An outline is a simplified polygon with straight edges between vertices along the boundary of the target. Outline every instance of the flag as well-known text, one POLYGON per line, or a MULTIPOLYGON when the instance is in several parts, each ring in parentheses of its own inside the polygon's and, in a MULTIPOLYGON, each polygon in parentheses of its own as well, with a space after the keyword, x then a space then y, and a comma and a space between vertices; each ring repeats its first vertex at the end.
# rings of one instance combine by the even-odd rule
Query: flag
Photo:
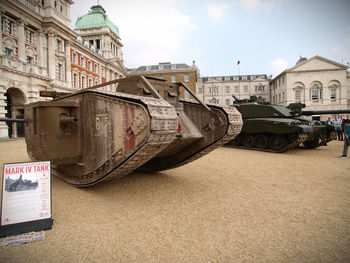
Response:
POLYGON ((241 64, 240 63, 239 59, 237 62, 237 65, 241 64))

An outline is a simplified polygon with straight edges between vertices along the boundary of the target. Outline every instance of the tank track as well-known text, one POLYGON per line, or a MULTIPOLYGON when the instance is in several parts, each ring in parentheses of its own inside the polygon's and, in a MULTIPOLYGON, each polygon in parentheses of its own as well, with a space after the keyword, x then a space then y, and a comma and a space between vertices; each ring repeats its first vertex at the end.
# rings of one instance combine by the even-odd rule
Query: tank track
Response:
MULTIPOLYGON (((243 124, 241 115, 238 110, 234 107, 219 106, 211 104, 206 104, 210 107, 213 107, 219 109, 224 112, 227 118, 228 122, 228 126, 225 135, 215 142, 209 145, 205 148, 193 155, 179 163, 178 163, 168 169, 175 168, 186 164, 198 159, 219 147, 234 139, 241 131, 243 124)), ((183 100, 190 103, 197 103, 192 100, 183 100)))
POLYGON ((285 147, 278 151, 276 151, 272 149, 268 149, 252 148, 241 146, 235 146, 227 144, 223 146, 228 147, 242 149, 253 150, 266 152, 281 153, 285 152, 299 146, 302 143, 308 138, 308 135, 306 134, 299 134, 298 139, 293 142, 289 144, 285 147))
MULTIPOLYGON (((53 164, 52 168, 53 174, 65 181, 77 187, 84 187, 91 186, 98 183, 108 181, 112 179, 122 177, 130 173, 162 151, 165 148, 175 139, 177 132, 177 115, 174 107, 165 101, 157 99, 144 97, 143 98, 136 96, 111 92, 98 91, 94 91, 94 93, 111 96, 115 98, 130 101, 142 104, 147 108, 151 119, 151 130, 146 142, 129 157, 117 166, 113 165, 120 157, 121 153, 117 152, 112 157, 99 167, 89 173, 79 176, 74 176, 74 181, 79 180, 87 180, 94 177, 99 178, 94 181, 86 183, 75 183, 68 178, 72 177, 68 175, 56 170, 53 164), (111 171, 111 166, 114 167, 111 171)), ((27 143, 29 157, 33 160, 38 160, 31 153, 36 146, 27 143)))

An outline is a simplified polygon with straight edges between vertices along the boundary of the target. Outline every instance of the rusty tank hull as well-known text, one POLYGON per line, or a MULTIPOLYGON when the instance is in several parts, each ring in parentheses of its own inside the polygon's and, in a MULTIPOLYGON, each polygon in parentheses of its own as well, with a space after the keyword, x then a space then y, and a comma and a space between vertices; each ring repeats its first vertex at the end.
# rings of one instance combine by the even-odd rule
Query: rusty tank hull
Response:
POLYGON ((179 100, 179 88, 186 85, 178 83, 171 85, 161 80, 141 77, 129 77, 96 86, 73 94, 65 95, 49 101, 39 102, 30 104, 25 106, 26 132, 26 139, 28 154, 34 160, 51 160, 53 174, 73 185, 79 187, 90 186, 114 178, 119 178, 136 170, 143 171, 158 171, 173 168, 195 160, 218 147, 233 139, 241 130, 243 124, 240 113, 233 107, 222 107, 205 105, 198 100, 179 100), (103 87, 117 84, 116 91, 105 91, 103 87))
POLYGON ((50 160, 55 175, 76 186, 88 186, 108 179, 121 177, 130 173, 157 154, 175 139, 178 121, 174 108, 164 100, 145 98, 134 96, 128 97, 124 94, 111 94, 93 91, 87 91, 51 101, 31 104, 25 107, 25 117, 27 121, 26 130, 26 140, 28 153, 33 160, 50 160))

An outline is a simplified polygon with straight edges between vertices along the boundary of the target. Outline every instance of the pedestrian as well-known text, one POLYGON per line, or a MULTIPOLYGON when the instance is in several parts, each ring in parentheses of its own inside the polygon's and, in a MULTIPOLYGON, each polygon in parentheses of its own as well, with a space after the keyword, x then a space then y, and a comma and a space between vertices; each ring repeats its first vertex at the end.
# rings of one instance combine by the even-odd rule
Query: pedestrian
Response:
POLYGON ((350 120, 348 119, 344 120, 343 119, 344 127, 344 145, 342 157, 341 155, 340 158, 346 158, 347 156, 347 152, 350 141, 350 120))
POLYGON ((336 118, 334 122, 335 127, 338 134, 337 135, 338 141, 343 141, 343 132, 341 124, 342 126, 342 118, 336 118))
POLYGON ((327 123, 328 125, 332 125, 334 123, 332 122, 330 117, 328 117, 327 123))

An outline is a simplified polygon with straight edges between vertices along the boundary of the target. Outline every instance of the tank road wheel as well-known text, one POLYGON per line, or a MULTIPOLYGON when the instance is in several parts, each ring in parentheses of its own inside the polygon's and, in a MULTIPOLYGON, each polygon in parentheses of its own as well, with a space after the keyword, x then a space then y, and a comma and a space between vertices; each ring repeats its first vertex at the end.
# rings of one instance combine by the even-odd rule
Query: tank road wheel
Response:
POLYGON ((252 148, 254 144, 254 137, 252 135, 248 134, 244 134, 242 140, 242 144, 243 146, 248 148, 252 148))
POLYGON ((284 136, 280 135, 276 135, 271 138, 271 143, 270 145, 273 150, 277 152, 281 151, 281 150, 287 146, 288 142, 287 138, 284 136))
POLYGON ((320 142, 321 141, 317 138, 318 139, 309 139, 303 142, 303 145, 306 147, 304 148, 310 149, 314 149, 318 147, 320 142))
POLYGON ((269 144, 269 138, 267 134, 258 134, 255 136, 255 140, 254 140, 256 147, 260 149, 264 149, 268 148, 269 144))
POLYGON ((234 146, 241 146, 242 144, 242 135, 240 134, 238 134, 235 138, 227 143, 227 145, 234 146))

